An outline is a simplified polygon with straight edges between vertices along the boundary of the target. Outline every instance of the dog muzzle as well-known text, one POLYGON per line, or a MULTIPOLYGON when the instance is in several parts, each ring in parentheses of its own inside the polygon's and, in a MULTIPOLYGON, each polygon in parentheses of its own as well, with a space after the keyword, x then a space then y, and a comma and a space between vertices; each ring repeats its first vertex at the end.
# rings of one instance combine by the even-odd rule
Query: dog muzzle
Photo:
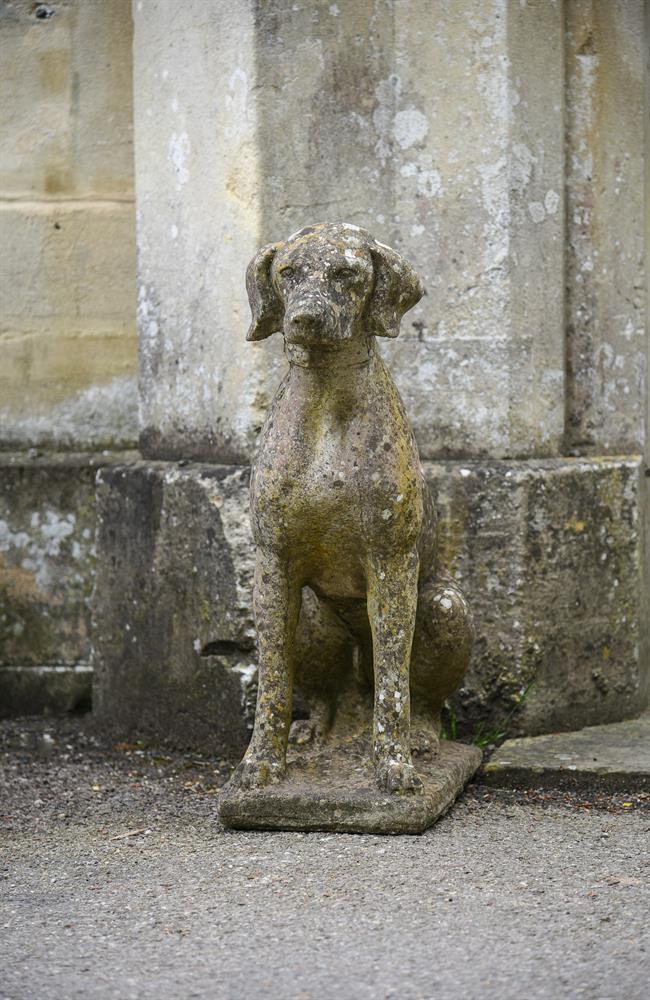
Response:
POLYGON ((340 329, 338 310, 332 303, 323 298, 315 297, 301 297, 287 306, 284 321, 284 332, 285 338, 288 343, 306 346, 334 346, 339 341, 347 339, 340 329))

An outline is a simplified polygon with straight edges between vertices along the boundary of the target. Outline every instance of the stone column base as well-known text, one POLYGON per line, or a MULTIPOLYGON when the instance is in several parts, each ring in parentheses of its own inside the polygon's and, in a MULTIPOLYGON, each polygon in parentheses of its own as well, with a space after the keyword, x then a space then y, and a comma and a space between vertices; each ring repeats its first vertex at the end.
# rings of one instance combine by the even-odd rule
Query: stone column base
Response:
POLYGON ((91 689, 90 646, 90 600, 95 570, 95 477, 97 468, 117 459, 123 463, 128 453, 51 453, 35 451, 0 454, 0 716, 63 712, 90 708, 91 689))
MULTIPOLYGON (((614 721, 636 715, 644 706, 647 668, 642 571, 643 535, 643 485, 640 459, 624 458, 425 463, 425 473, 437 496, 443 558, 464 587, 476 615, 477 639, 472 666, 450 709, 449 726, 470 735, 533 734, 614 721)), ((255 638, 251 604, 253 549, 248 513, 248 470, 242 467, 141 462, 127 467, 107 467, 98 472, 98 566, 94 600, 94 707, 99 718, 117 733, 136 733, 211 752, 241 752, 249 732, 255 693, 255 638)))

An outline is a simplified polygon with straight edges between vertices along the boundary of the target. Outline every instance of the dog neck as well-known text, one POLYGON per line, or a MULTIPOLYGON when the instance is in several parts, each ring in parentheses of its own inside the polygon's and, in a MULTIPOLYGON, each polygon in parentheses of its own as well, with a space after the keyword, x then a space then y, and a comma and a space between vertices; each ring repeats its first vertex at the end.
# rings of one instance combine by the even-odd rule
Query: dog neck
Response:
POLYGON ((335 372, 345 368, 352 368, 368 365, 375 355, 374 337, 361 340, 355 339, 336 349, 326 349, 287 343, 285 339, 285 353, 291 367, 296 368, 313 370, 323 374, 329 371, 335 372))

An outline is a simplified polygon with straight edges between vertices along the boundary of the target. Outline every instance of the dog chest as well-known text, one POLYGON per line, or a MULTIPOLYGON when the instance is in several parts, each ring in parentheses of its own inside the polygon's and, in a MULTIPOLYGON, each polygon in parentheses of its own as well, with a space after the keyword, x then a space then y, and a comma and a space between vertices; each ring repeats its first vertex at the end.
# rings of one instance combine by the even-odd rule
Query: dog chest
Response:
POLYGON ((367 461, 363 465, 352 456, 312 456, 311 461, 288 461, 280 465, 261 461, 255 469, 251 485, 253 523, 256 537, 260 544, 273 543, 274 548, 302 550, 313 541, 327 539, 327 552, 346 552, 367 546, 374 550, 379 547, 402 548, 417 543, 422 523, 422 488, 418 470, 377 468, 367 461))
POLYGON ((374 550, 384 545, 401 548, 417 542, 422 522, 422 475, 415 442, 394 384, 378 358, 370 365, 343 379, 315 380, 312 373, 289 373, 275 397, 262 436, 251 483, 253 523, 257 544, 291 549, 306 545, 306 539, 327 537, 340 540, 328 549, 369 546, 374 550))

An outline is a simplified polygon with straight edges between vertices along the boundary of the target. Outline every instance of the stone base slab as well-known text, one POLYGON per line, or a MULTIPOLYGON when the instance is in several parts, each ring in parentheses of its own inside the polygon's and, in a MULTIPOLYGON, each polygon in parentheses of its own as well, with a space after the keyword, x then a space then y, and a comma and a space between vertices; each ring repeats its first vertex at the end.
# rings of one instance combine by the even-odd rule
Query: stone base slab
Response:
POLYGON ((415 757, 416 768, 424 783, 424 794, 389 794, 378 790, 368 747, 344 744, 324 748, 319 752, 294 751, 288 762, 286 778, 281 782, 258 790, 225 789, 220 804, 220 821, 229 829, 261 830, 318 831, 381 834, 421 834, 448 810, 480 765, 482 756, 477 747, 443 740, 438 751, 415 757))
POLYGON ((529 738, 509 740, 500 747, 484 768, 484 777, 490 785, 514 788, 549 787, 628 792, 650 791, 650 713, 640 718, 609 725, 590 727, 575 732, 551 734, 529 738))

